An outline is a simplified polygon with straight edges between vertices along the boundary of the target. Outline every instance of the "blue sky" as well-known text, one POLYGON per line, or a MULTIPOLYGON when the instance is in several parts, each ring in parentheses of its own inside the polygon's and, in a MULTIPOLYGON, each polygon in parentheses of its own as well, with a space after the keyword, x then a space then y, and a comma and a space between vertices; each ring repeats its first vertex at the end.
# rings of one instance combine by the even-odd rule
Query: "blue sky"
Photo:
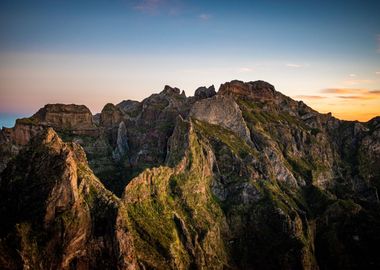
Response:
POLYGON ((380 87, 380 1, 197 1, 163 0, 72 1, 68 0, 32 1, 14 1, 0 1, 0 115, 19 114, 30 115, 46 103, 60 102, 86 104, 95 114, 108 102, 118 102, 124 99, 141 99, 162 89, 165 84, 180 87, 190 96, 198 86, 214 84, 218 87, 220 83, 234 79, 250 81, 260 79, 266 80, 275 85, 278 90, 294 98, 303 99, 314 108, 324 112, 330 111, 340 118, 365 120, 379 113, 380 103, 375 93, 380 87), (325 89, 349 89, 343 95, 325 89))

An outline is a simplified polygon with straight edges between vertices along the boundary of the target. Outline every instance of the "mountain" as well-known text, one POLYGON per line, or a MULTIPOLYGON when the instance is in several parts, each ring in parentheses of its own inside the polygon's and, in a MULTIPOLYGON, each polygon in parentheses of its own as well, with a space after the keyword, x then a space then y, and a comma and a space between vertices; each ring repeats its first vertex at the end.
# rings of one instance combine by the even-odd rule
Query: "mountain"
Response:
POLYGON ((48 104, 30 118, 18 119, 14 128, 3 128, 0 134, 0 217, 0 269, 328 269, 379 269, 380 263, 377 248, 380 238, 380 208, 378 192, 380 185, 380 116, 365 123, 339 120, 328 114, 320 114, 300 101, 295 101, 277 91, 271 84, 261 81, 250 82, 232 81, 221 85, 217 93, 214 86, 198 88, 191 98, 177 88, 167 86, 158 94, 154 94, 140 102, 127 100, 116 105, 107 103, 100 114, 94 115, 83 105, 48 104))

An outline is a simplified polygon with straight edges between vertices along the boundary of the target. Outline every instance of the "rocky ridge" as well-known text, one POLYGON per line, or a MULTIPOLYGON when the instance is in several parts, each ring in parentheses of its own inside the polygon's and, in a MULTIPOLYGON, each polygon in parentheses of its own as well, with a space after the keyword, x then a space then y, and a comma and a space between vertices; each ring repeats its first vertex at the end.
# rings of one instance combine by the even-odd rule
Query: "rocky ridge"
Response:
POLYGON ((103 269, 118 267, 124 269, 133 269, 136 263, 126 223, 129 219, 119 220, 119 215, 126 215, 119 199, 106 189, 88 167, 85 153, 81 147, 74 143, 64 143, 52 128, 47 128, 41 134, 34 137, 29 145, 13 160, 9 163, 2 175, 0 190, 2 196, 0 210, 3 221, 1 226, 0 264, 2 269, 92 269, 96 268, 103 269))
POLYGON ((328 114, 322 114, 276 91, 272 85, 263 81, 249 82, 232 81, 221 85, 217 94, 213 86, 197 88, 194 97, 188 97, 177 88, 166 86, 163 91, 140 102, 127 100, 115 105, 107 104, 99 116, 93 118, 85 106, 69 105, 47 105, 30 118, 18 120, 13 129, 3 129, 0 135, 1 166, 0 195, 0 210, 6 221, 1 228, 0 267, 7 269, 29 268, 82 269, 362 269, 376 269, 380 264, 375 248, 380 232, 380 223, 378 190, 380 181, 380 122, 378 117, 366 123, 341 121, 328 114), (43 189, 34 193, 33 188, 43 185, 43 189), (42 259, 53 251, 58 255, 42 259))

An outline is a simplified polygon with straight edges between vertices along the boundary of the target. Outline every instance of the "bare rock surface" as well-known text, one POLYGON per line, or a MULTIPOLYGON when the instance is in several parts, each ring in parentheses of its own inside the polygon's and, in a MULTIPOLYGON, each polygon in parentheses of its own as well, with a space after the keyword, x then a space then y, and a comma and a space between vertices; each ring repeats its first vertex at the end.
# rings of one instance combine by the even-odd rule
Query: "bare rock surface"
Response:
POLYGON ((249 131, 246 125, 242 116, 242 113, 239 107, 232 98, 227 97, 220 95, 215 96, 207 99, 203 99, 195 103, 192 107, 190 112, 190 116, 195 118, 209 123, 215 125, 219 125, 228 129, 236 133, 236 134, 249 141, 250 136, 249 131))
POLYGON ((54 127, 72 129, 89 128, 93 127, 92 116, 91 112, 86 106, 82 105, 78 105, 72 104, 68 105, 64 104, 48 104, 37 112, 32 118, 37 119, 42 125, 46 125, 54 127))

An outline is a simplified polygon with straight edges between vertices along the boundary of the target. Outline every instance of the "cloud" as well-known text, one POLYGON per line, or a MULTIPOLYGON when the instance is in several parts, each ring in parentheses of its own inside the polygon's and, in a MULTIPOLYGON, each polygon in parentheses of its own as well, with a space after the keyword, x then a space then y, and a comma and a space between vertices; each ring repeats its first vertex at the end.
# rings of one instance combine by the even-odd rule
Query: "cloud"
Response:
POLYGON ((157 12, 158 8, 165 2, 162 0, 140 0, 134 7, 135 9, 140 11, 143 12, 149 13, 153 13, 157 12))
POLYGON ((209 20, 212 16, 209 14, 201 13, 203 14, 201 14, 198 16, 200 20, 205 21, 209 20))
POLYGON ((178 16, 181 12, 182 8, 181 6, 181 2, 177 0, 129 0, 134 2, 133 7, 133 8, 138 11, 142 13, 153 15, 162 14, 166 14, 172 16, 178 16))
POLYGON ((238 71, 241 73, 245 73, 252 72, 255 70, 253 68, 245 67, 241 67, 241 69, 240 67, 238 71))
POLYGON ((325 96, 313 95, 296 95, 298 96, 294 96, 294 98, 299 99, 314 100, 318 100, 327 98, 325 96))
POLYGON ((285 65, 288 67, 295 68, 300 68, 304 66, 302 65, 290 63, 285 65))
POLYGON ((349 74, 350 77, 356 77, 356 74, 349 74))
POLYGON ((367 96, 363 95, 365 96, 337 96, 338 98, 343 99, 373 99, 373 97, 367 96))
POLYGON ((379 94, 375 94, 367 93, 362 95, 348 96, 337 96, 338 98, 343 99, 351 99, 366 100, 379 99, 380 97, 379 95, 380 93, 379 91, 379 94))
POLYGON ((375 74, 380 75, 380 71, 376 71, 375 74))
POLYGON ((305 68, 310 66, 310 64, 305 63, 307 64, 293 63, 292 62, 290 63, 285 64, 286 67, 293 68, 305 68))
POLYGON ((359 99, 364 100, 375 99, 379 99, 380 97, 380 90, 357 89, 345 88, 331 88, 327 89, 324 89, 319 92, 330 94, 339 94, 335 97, 342 99, 359 99))
POLYGON ((357 94, 357 93, 362 91, 364 89, 360 89, 342 88, 329 88, 319 91, 323 93, 334 94, 357 94))

